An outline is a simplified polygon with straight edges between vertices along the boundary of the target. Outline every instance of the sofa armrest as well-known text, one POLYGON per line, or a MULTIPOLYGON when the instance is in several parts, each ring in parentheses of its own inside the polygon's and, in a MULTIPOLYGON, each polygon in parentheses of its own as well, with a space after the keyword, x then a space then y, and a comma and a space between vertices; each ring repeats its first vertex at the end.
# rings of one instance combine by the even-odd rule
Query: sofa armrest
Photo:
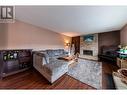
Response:
POLYGON ((33 54, 33 65, 34 67, 38 67, 41 68, 43 63, 42 60, 43 60, 42 57, 35 54, 33 54))
POLYGON ((46 56, 42 53, 34 53, 33 56, 33 61, 35 64, 39 64, 43 65, 48 63, 46 56))

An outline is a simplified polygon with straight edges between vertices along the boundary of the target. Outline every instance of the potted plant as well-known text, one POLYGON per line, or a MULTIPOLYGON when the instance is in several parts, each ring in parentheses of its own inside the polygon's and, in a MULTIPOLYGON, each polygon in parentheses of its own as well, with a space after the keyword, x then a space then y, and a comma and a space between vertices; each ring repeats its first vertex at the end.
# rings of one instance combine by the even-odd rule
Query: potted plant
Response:
POLYGON ((123 49, 123 53, 126 53, 127 55, 127 46, 124 46, 123 49))

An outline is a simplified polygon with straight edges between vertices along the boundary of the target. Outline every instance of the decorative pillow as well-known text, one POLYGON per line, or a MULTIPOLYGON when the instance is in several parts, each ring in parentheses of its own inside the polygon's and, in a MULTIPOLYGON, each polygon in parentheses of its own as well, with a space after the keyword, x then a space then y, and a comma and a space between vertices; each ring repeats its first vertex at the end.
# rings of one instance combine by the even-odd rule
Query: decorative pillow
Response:
POLYGON ((59 51, 60 50, 55 50, 53 51, 55 56, 58 56, 60 54, 59 51))
POLYGON ((58 56, 64 54, 64 49, 59 49, 55 50, 46 50, 46 51, 50 58, 51 57, 58 56))
POLYGON ((64 54, 64 49, 59 49, 59 53, 60 55, 64 54))
POLYGON ((51 57, 54 56, 53 50, 46 50, 46 52, 50 58, 51 57))

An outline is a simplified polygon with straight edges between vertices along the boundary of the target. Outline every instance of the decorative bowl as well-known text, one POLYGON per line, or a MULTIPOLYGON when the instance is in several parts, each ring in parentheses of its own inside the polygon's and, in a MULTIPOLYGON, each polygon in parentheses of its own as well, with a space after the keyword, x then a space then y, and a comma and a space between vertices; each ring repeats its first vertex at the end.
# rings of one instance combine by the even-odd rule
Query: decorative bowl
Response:
POLYGON ((127 69, 126 68, 122 68, 118 70, 118 74, 119 73, 125 78, 127 78, 127 69))

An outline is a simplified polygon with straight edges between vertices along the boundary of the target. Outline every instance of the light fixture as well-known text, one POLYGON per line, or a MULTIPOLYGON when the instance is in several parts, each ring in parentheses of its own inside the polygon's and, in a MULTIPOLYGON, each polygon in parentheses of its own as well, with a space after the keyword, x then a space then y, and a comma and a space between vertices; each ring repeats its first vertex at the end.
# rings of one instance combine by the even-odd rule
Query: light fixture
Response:
POLYGON ((66 43, 66 46, 70 46, 70 43, 66 43))
POLYGON ((68 55, 70 55, 70 49, 71 43, 67 42, 66 44, 65 42, 65 45, 67 49, 68 55))

